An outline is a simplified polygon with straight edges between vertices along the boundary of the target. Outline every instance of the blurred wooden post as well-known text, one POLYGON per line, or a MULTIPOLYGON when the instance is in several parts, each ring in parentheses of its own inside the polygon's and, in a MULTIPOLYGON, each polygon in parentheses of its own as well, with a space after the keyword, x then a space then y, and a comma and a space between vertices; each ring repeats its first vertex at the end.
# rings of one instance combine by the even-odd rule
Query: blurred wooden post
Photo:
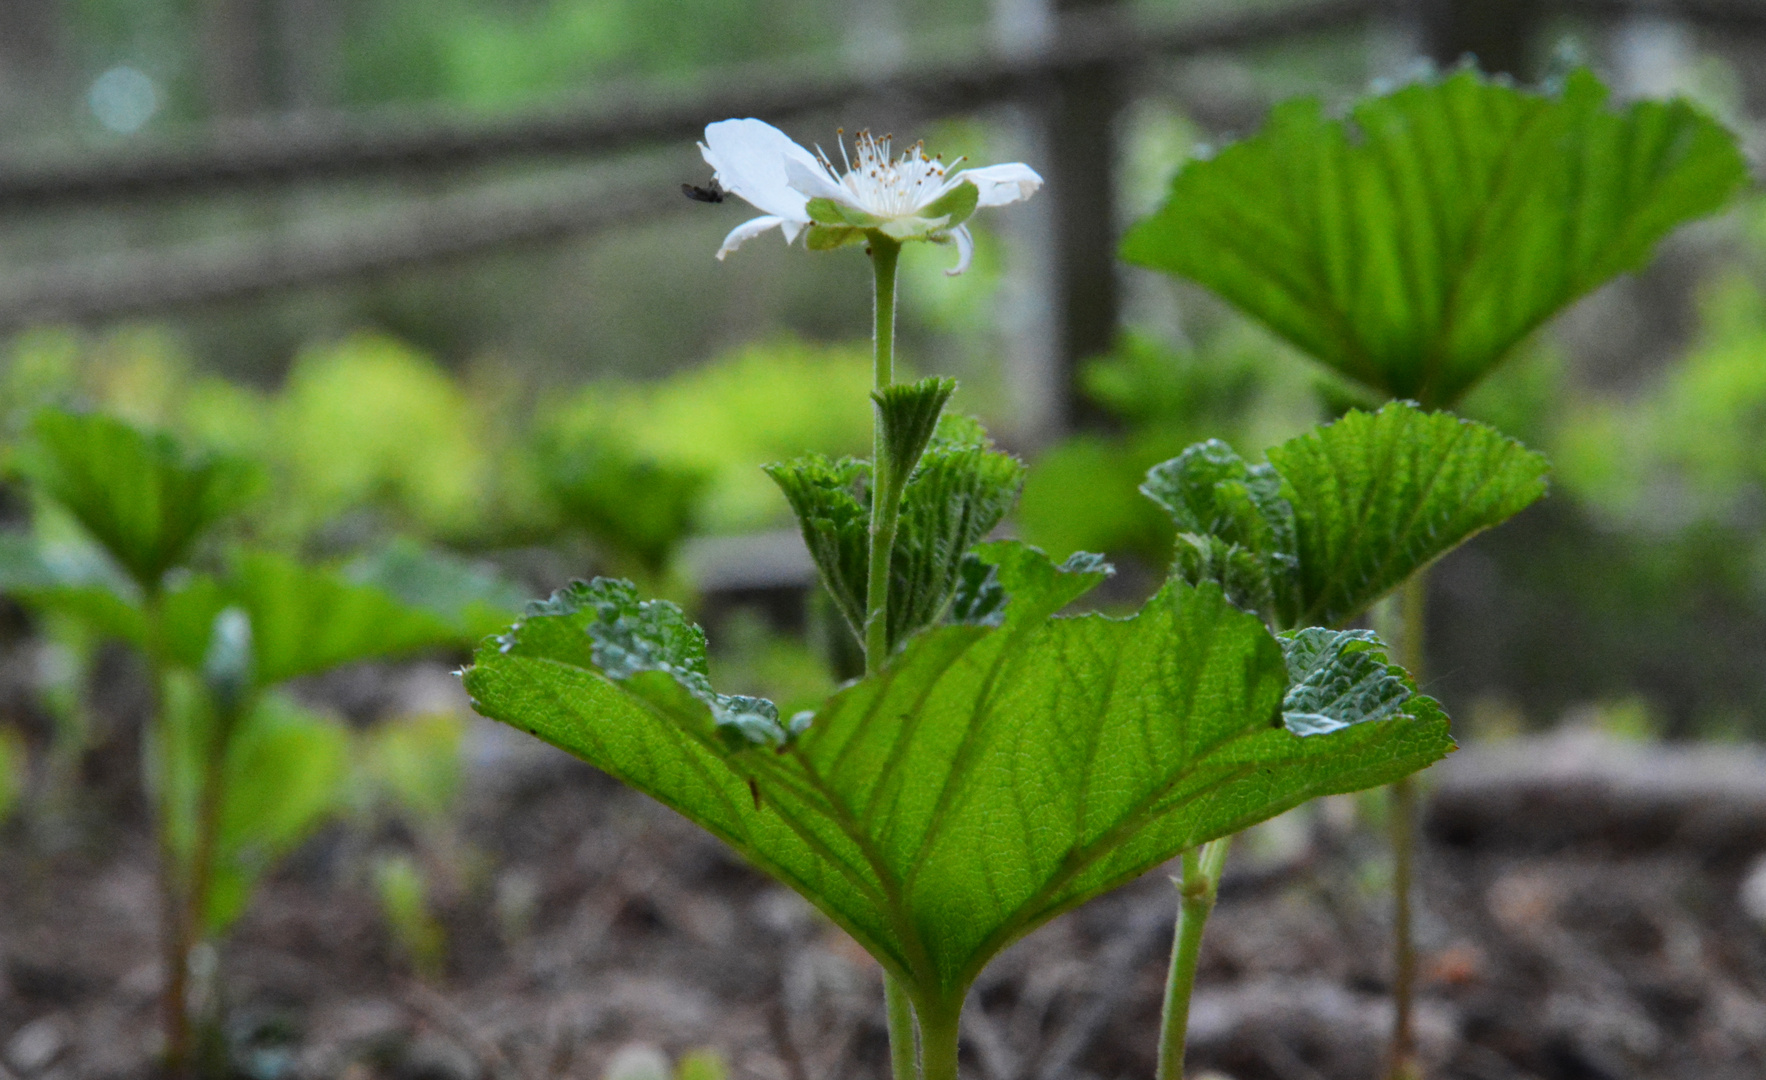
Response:
POLYGON ((1455 65, 1468 54, 1476 58, 1480 69, 1490 74, 1505 74, 1524 81, 1534 76, 1534 65, 1530 51, 1542 18, 1539 0, 1422 0, 1420 14, 1426 49, 1435 62, 1445 67, 1455 65))
MULTIPOLYGON (((1102 426, 1107 416, 1087 401, 1079 386, 1080 364, 1110 347, 1115 336, 1121 306, 1116 257, 1116 122, 1124 102, 1124 74, 1108 61, 1064 71, 1053 78, 1045 109, 1047 183, 1054 214, 1053 272, 1058 342, 1059 401, 1054 418, 1058 427, 1068 429, 1102 426)), ((1082 12, 1095 18, 1120 7, 1116 0, 1054 0, 1055 17, 1082 12)))

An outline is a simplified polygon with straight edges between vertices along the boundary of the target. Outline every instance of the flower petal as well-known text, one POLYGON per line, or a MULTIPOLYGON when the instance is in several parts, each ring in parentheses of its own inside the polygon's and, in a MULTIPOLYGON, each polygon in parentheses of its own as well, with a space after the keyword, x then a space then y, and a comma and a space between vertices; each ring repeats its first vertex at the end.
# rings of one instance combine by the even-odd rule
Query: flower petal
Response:
POLYGON ((811 154, 778 129, 758 119, 749 118, 720 121, 707 126, 701 150, 721 186, 769 214, 792 220, 807 222, 807 196, 793 189, 788 182, 786 162, 791 161, 820 169, 820 165, 811 154))
POLYGON ((959 226, 950 233, 951 238, 957 246, 958 254, 958 261, 955 267, 946 271, 947 276, 958 276, 968 269, 971 263, 973 254, 973 241, 972 236, 966 226, 959 226))
POLYGON ((775 227, 781 227, 787 234, 787 242, 795 238, 795 234, 804 226, 777 215, 765 215, 748 220, 739 225, 726 236, 716 255, 718 260, 723 260, 727 254, 737 249, 745 242, 775 227))
POLYGON ((806 199, 825 198, 847 206, 858 207, 851 191, 844 185, 836 181, 818 161, 812 161, 807 165, 795 157, 785 161, 786 180, 792 188, 806 199))
POLYGON ((979 191, 978 207, 1001 206, 1027 199, 1042 186, 1043 180, 1033 169, 1021 163, 1006 163, 981 168, 964 170, 952 176, 952 181, 960 177, 974 183, 979 191))

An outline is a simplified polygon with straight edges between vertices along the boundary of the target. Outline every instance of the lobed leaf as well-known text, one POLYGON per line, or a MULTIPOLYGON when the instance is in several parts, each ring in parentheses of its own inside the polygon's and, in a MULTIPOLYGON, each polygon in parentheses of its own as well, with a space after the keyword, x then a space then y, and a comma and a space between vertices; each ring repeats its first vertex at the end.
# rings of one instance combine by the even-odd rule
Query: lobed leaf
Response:
POLYGON ((1206 442, 1151 470, 1142 491, 1166 508, 1180 530, 1173 572, 1187 581, 1216 581, 1237 605, 1264 614, 1276 627, 1335 626, 1357 616, 1415 572, 1477 533, 1514 515, 1546 493, 1546 459, 1484 425, 1394 401, 1373 414, 1357 411, 1269 450, 1269 466, 1249 466, 1221 442, 1206 442))
POLYGON ((1432 408, 1450 406, 1545 319, 1614 276, 1643 266, 1655 244, 1679 224, 1719 210, 1745 182, 1746 168, 1733 136, 1685 101, 1636 103, 1617 113, 1605 108, 1606 90, 1587 70, 1573 73, 1557 97, 1525 92, 1467 71, 1360 102, 1347 121, 1327 120, 1314 99, 1278 105, 1262 133, 1179 171, 1164 207, 1129 231, 1121 252, 1126 260, 1199 281, 1325 364, 1391 398, 1413 398, 1432 408))
POLYGON ((34 443, 20 460, 23 471, 41 493, 63 506, 143 589, 156 589, 167 571, 186 562, 199 539, 219 520, 237 508, 255 489, 260 478, 254 465, 239 459, 191 454, 167 435, 145 433, 108 416, 45 410, 33 422, 34 443))
POLYGON ((982 549, 1007 600, 995 626, 944 625, 914 636, 883 670, 838 692, 783 744, 746 747, 721 738, 715 710, 699 691, 701 641, 681 634, 678 613, 662 616, 609 585, 559 596, 480 651, 464 679, 477 709, 559 746, 671 806, 729 843, 755 864, 804 894, 913 988, 922 1005, 950 1006, 994 953, 1050 917, 1144 872, 1185 848, 1243 828, 1315 796, 1388 781, 1428 764, 1451 749, 1444 718, 1422 697, 1415 711, 1358 724, 1342 694, 1344 729, 1302 739, 1279 722, 1289 679, 1283 649, 1254 617, 1232 607, 1217 588, 1171 582, 1134 618, 1053 617, 1106 574, 1094 556, 1058 568, 1033 549, 1007 542, 982 549), (596 627, 611 620, 655 627, 651 641, 672 640, 660 662, 638 669, 598 661, 596 627))

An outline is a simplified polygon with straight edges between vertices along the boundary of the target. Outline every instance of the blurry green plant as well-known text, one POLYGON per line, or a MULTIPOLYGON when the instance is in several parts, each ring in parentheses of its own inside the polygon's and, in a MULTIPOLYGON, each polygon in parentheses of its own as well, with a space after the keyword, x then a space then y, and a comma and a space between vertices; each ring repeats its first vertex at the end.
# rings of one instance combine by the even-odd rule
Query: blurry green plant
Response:
MULTIPOLYGON (((1133 228, 1122 245, 1124 259, 1198 281, 1335 371, 1386 399, 1412 398, 1428 409, 1452 408, 1551 316, 1612 277, 1643 266, 1657 242, 1680 223, 1719 210, 1746 180, 1746 168, 1733 136, 1685 101, 1636 103, 1621 111, 1608 110, 1606 89, 1586 70, 1573 71, 1556 94, 1532 94, 1466 70, 1358 102, 1346 120, 1326 120, 1317 101, 1299 100, 1277 107, 1262 133, 1179 170, 1165 206, 1133 228)), ((1410 1015, 1415 962, 1408 927, 1414 793, 1402 779, 1395 789, 1397 967, 1391 1077, 1416 1075, 1410 1015)), ((1400 605, 1400 657, 1412 673, 1421 671, 1426 601, 1424 561, 1412 566, 1400 605)), ((1253 528, 1254 518, 1196 523, 1196 534, 1213 537, 1210 556, 1232 551, 1235 530, 1253 528)), ((1161 1077, 1181 1075, 1181 1059, 1162 1063, 1161 1077)), ((1297 551, 1297 573, 1306 578, 1308 552, 1297 551)))
POLYGON ((28 749, 21 735, 12 727, 0 728, 0 824, 4 824, 18 803, 24 790, 29 761, 28 749))
POLYGON ((33 608, 84 622, 95 634, 118 638, 140 649, 150 668, 157 703, 144 746, 161 850, 162 918, 168 976, 163 1005, 169 1072, 181 1076, 194 1067, 191 1018, 188 1013, 189 957, 198 940, 220 936, 246 907, 253 884, 338 805, 351 751, 346 730, 275 692, 278 684, 357 660, 467 643, 475 636, 464 615, 484 608, 454 601, 455 617, 402 601, 387 590, 274 553, 216 549, 218 528, 254 494, 256 468, 240 459, 192 453, 166 435, 145 433, 107 416, 44 411, 33 424, 33 440, 18 462, 36 497, 78 522, 85 535, 47 542, 12 538, 0 559, 0 585, 33 608))
POLYGON ((710 477, 703 470, 643 457, 605 436, 582 430, 568 443, 548 442, 539 453, 548 489, 567 526, 578 528, 594 542, 612 570, 655 585, 663 580, 681 543, 688 537, 701 513, 710 477))
POLYGON ((653 462, 656 468, 707 477, 700 526, 711 532, 743 531, 778 524, 786 508, 760 466, 806 449, 832 455, 862 451, 871 438, 863 407, 870 389, 869 359, 861 349, 813 345, 785 340, 746 347, 705 365, 654 383, 595 383, 536 418, 542 438, 564 448, 581 445, 620 447, 635 460, 653 462))
POLYGON ((1173 533, 1168 520, 1138 491, 1148 469, 1201 439, 1214 437, 1257 447, 1293 434, 1320 418, 1312 379, 1296 364, 1271 363, 1271 354, 1285 349, 1243 324, 1213 335, 1205 347, 1193 351, 1173 349, 1143 333, 1124 333, 1110 354, 1089 361, 1082 370, 1082 389, 1121 424, 1120 434, 1083 434, 1068 438, 1040 455, 1029 470, 1014 519, 1024 538, 1059 559, 1081 549, 1133 555, 1152 567, 1168 561, 1173 533))
MULTIPOLYGON (((882 964, 895 1080, 956 1080, 958 1020, 969 985, 996 953, 1045 921, 1183 852, 1322 794, 1362 789, 1420 769, 1452 748, 1443 714, 1365 634, 1316 628, 1279 639, 1213 582, 1173 579, 1129 619, 1057 615, 1111 573, 1100 557, 1080 554, 1059 565, 1021 542, 981 543, 1015 501, 1023 466, 995 448, 977 422, 943 414, 956 384, 947 378, 896 383, 893 341, 898 235, 937 240, 978 204, 955 190, 907 234, 873 214, 809 199, 811 249, 864 242, 877 280, 870 409, 853 394, 852 413, 872 413, 872 460, 812 454, 766 470, 786 495, 834 603, 865 650, 866 673, 811 709, 787 717, 771 701, 712 690, 703 636, 672 603, 641 600, 631 583, 602 579, 558 592, 478 652, 464 679, 477 709, 562 747, 690 817, 805 896, 882 964)), ((818 417, 839 412, 825 385, 813 388, 818 417)))
POLYGON ((415 842, 416 852, 378 852, 371 861, 371 873, 382 913, 394 940, 421 978, 438 979, 446 965, 447 935, 433 908, 437 895, 458 890, 464 865, 472 861, 456 830, 454 814, 464 780, 461 751, 465 730, 464 718, 451 712, 392 717, 363 732, 359 745, 358 800, 362 817, 397 820, 415 842))

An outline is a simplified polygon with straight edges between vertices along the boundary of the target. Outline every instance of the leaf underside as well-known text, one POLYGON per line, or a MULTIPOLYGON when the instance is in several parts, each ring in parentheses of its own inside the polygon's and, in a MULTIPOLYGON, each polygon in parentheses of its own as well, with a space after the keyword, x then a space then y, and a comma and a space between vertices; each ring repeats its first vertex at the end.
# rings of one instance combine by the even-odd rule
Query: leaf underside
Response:
POLYGON ((1328 120, 1310 98, 1278 106, 1261 134, 1187 166, 1175 177, 1165 206, 1131 230, 1122 247, 1125 260, 1199 281, 1325 364, 1391 398, 1413 398, 1430 407, 1449 406, 1549 316, 1614 276, 1641 267, 1657 242, 1679 224, 1718 211, 1746 180, 1746 166, 1731 134, 1684 101, 1636 103, 1618 113, 1605 108, 1606 89, 1587 71, 1574 72, 1557 98, 1527 93, 1464 71, 1441 81, 1417 84, 1357 105, 1349 122, 1328 120))
MULTIPOLYGON (((1240 829, 1315 796, 1383 783, 1435 761, 1451 749, 1444 717, 1427 697, 1410 696, 1402 713, 1306 739, 1281 726, 1289 679, 1282 645, 1214 588, 1172 582, 1132 619, 1051 616, 1104 577, 1089 561, 1058 569, 1036 550, 1009 543, 982 548, 1008 598, 999 625, 946 625, 913 637, 883 671, 841 690, 779 749, 731 749, 701 698, 663 670, 638 671, 612 681, 593 662, 596 605, 553 601, 481 650, 465 679, 476 708, 565 749, 676 809, 809 898, 928 1001, 954 1002, 992 954, 1052 916, 1144 872, 1187 847, 1240 829)), ((1350 659, 1367 653, 1365 642, 1336 649, 1350 659)), ((611 584, 587 587, 604 600, 614 594, 611 584)))

